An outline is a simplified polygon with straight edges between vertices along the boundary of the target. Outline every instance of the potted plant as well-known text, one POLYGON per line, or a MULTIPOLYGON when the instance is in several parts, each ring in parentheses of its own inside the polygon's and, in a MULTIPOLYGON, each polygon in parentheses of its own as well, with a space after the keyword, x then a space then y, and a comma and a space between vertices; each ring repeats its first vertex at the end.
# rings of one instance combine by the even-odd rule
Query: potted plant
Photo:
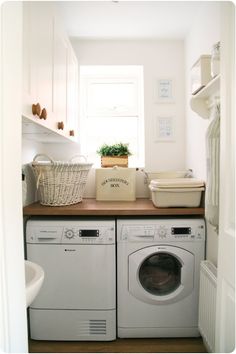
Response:
POLYGON ((97 151, 98 154, 101 155, 101 166, 104 167, 114 167, 112 166, 128 167, 128 156, 132 154, 131 153, 129 149, 128 144, 119 143, 111 145, 103 144, 97 151))

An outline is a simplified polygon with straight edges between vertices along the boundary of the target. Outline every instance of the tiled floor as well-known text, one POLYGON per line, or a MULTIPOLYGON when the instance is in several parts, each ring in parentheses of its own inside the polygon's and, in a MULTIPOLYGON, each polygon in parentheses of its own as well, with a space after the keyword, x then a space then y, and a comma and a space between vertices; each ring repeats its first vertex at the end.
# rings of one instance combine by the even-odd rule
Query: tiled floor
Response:
POLYGON ((206 349, 201 338, 160 338, 156 339, 150 338, 152 339, 117 339, 116 341, 108 342, 65 342, 41 341, 29 340, 29 352, 32 353, 207 353, 206 349))

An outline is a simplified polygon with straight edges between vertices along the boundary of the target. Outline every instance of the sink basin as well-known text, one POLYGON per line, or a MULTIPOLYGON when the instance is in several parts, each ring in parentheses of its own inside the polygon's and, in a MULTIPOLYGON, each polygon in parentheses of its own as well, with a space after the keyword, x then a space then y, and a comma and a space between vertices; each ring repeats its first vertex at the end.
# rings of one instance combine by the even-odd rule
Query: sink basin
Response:
POLYGON ((26 291, 26 303, 27 307, 33 302, 39 291, 43 283, 44 277, 44 272, 42 268, 42 267, 37 264, 27 260, 25 260, 25 271, 26 291))

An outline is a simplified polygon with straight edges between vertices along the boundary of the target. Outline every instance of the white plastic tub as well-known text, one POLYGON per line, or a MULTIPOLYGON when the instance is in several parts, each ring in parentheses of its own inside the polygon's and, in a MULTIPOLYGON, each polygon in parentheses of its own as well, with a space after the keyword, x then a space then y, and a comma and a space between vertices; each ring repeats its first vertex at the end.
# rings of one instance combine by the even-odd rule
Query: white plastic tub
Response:
POLYGON ((183 178, 187 176, 187 175, 191 173, 191 171, 189 170, 184 170, 182 171, 165 171, 151 172, 145 171, 146 176, 147 175, 149 183, 153 180, 156 179, 166 179, 179 178, 183 178))
POLYGON ((157 207, 198 207, 200 204, 202 191, 204 191, 204 183, 203 181, 191 178, 178 178, 176 179, 170 179, 152 180, 149 186, 151 193, 152 200, 153 204, 157 207))

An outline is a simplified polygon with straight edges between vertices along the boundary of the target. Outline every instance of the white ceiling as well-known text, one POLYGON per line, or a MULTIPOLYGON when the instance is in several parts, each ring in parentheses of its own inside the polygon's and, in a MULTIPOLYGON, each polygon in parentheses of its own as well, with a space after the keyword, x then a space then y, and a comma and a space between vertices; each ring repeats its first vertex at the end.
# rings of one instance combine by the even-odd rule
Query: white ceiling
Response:
POLYGON ((165 38, 181 39, 185 37, 189 30, 197 12, 203 8, 208 3, 214 4, 214 2, 198 1, 108 1, 88 1, 58 1, 57 4, 61 15, 63 19, 69 36, 74 37, 100 39, 112 38, 127 39, 132 39, 137 38, 144 39, 165 38))

